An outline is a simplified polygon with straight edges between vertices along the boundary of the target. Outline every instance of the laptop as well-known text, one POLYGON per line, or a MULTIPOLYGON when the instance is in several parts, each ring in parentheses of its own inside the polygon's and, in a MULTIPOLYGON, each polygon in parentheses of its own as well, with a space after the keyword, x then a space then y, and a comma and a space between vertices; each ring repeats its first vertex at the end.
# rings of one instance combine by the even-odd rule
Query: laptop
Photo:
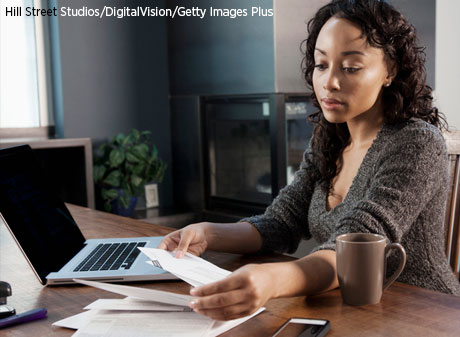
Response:
POLYGON ((52 285, 73 283, 72 279, 79 278, 104 282, 115 282, 178 279, 174 275, 146 263, 149 259, 137 247, 157 247, 163 237, 150 237, 95 239, 86 240, 62 200, 49 190, 45 172, 41 169, 29 144, 0 150, 0 218, 5 224, 41 283, 45 285, 52 285))

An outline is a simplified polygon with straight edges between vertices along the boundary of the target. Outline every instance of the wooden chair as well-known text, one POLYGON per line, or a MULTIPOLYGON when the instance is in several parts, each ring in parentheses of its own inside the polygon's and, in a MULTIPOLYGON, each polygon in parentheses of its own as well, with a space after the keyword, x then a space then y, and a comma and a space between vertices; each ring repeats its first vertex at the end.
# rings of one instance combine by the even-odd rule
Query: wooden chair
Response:
POLYGON ((445 223, 446 245, 445 249, 447 258, 456 276, 459 277, 460 268, 459 264, 460 254, 460 201, 460 131, 454 131, 450 132, 446 132, 443 134, 446 141, 450 165, 450 185, 445 218, 445 223))

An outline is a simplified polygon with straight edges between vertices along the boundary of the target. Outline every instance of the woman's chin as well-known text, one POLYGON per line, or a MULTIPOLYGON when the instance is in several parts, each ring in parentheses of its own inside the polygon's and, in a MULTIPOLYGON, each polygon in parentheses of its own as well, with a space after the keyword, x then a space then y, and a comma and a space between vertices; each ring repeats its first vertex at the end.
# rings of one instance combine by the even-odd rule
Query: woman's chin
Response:
POLYGON ((345 117, 340 114, 334 113, 328 112, 330 111, 324 111, 323 109, 323 114, 326 120, 330 123, 336 124, 341 123, 343 123, 347 121, 345 117))

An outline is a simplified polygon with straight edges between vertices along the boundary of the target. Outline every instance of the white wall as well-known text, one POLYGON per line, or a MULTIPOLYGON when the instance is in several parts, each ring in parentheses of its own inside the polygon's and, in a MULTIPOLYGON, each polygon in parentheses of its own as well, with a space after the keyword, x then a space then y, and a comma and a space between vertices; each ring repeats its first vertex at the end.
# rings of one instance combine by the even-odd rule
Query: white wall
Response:
POLYGON ((436 0, 436 55, 435 96, 437 99, 436 104, 441 111, 445 114, 450 127, 460 130, 460 35, 459 37, 460 29, 458 16, 460 12, 460 1, 444 0, 436 0))

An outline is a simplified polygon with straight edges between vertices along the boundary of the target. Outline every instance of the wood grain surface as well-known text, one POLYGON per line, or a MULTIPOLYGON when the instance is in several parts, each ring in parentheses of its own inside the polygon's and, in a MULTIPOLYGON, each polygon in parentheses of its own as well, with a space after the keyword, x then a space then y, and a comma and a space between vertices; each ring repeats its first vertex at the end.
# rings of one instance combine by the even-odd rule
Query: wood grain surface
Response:
MULTIPOLYGON (((349 306, 343 303, 339 289, 313 297, 300 297, 272 300, 267 303, 265 312, 226 333, 221 336, 270 336, 287 320, 292 317, 328 319, 331 323, 331 330, 327 336, 460 336, 460 298, 395 282, 384 294, 380 304, 358 307, 349 306)), ((8 298, 8 303, 16 308, 18 313, 42 306, 48 309, 48 318, 0 330, 0 336, 71 336, 75 331, 52 326, 53 322, 83 311, 83 307, 99 298, 122 298, 114 294, 80 285, 45 287, 40 284, 4 225, 0 223, 0 280, 10 282, 14 295, 8 298)), ((86 238, 155 236, 167 234, 171 229, 68 204, 69 209, 86 238)), ((244 264, 279 261, 286 261, 292 258, 281 255, 260 255, 246 256, 210 252, 205 254, 205 258, 224 268, 233 270, 244 264)), ((130 285, 182 293, 188 293, 190 286, 184 282, 172 281, 135 282, 130 285)))

